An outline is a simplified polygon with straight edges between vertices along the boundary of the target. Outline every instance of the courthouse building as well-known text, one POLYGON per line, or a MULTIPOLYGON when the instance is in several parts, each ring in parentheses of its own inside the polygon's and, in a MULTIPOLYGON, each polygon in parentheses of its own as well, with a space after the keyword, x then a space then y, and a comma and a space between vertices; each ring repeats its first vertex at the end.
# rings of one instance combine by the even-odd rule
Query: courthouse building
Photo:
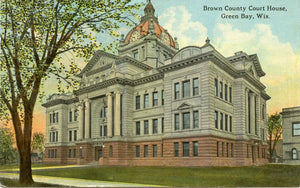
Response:
POLYGON ((296 107, 286 108, 283 108, 281 115, 282 113, 283 134, 282 139, 283 137, 283 162, 285 163, 300 164, 300 106, 296 107))
POLYGON ((44 163, 77 164, 98 163, 102 165, 121 165, 144 166, 152 165, 171 166, 214 166, 253 165, 267 163, 266 119, 266 101, 271 98, 266 94, 264 85, 260 82, 260 78, 265 75, 256 54, 249 55, 241 50, 230 57, 225 57, 217 51, 208 39, 199 46, 189 46, 179 49, 177 41, 167 30, 160 26, 153 5, 149 1, 144 10, 144 14, 139 24, 132 29, 120 43, 117 55, 97 51, 93 57, 80 74, 81 80, 80 89, 73 94, 53 94, 43 105, 46 109, 46 139, 44 163))

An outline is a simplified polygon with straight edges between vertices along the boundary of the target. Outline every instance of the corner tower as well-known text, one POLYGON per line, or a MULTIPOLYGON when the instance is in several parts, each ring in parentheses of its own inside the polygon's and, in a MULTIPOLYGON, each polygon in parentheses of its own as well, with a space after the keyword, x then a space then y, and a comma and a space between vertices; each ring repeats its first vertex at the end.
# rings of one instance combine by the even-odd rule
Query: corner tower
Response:
POLYGON ((159 67, 165 65, 165 61, 169 59, 177 52, 178 48, 178 44, 175 37, 175 41, 166 29, 159 25, 158 19, 155 15, 155 10, 150 0, 144 9, 144 16, 141 17, 140 23, 129 31, 125 38, 120 41, 119 52, 119 56, 129 56, 133 58, 154 68, 159 67))

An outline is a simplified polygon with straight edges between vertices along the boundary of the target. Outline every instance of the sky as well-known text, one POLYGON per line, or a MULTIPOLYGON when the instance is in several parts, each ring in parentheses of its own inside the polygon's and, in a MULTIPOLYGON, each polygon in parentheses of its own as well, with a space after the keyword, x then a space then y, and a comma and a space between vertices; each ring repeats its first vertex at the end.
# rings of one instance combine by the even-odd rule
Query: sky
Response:
MULTIPOLYGON (((202 46, 208 37, 217 50, 226 57, 232 56, 235 52, 242 51, 248 54, 257 54, 259 58, 262 68, 266 74, 260 81, 266 86, 266 93, 272 97, 267 103, 267 112, 269 115, 277 112, 281 112, 283 108, 296 106, 300 106, 300 62, 299 58, 300 50, 300 0, 152 0, 160 25, 166 29, 173 37, 177 37, 180 48, 190 45, 202 46), (257 14, 262 14, 265 18, 258 18, 257 14), (247 15, 247 18, 242 18, 241 14, 247 15), (228 18, 229 16, 235 17, 237 14, 238 18, 228 18), (214 7, 219 10, 210 10, 214 7), (268 7, 273 9, 273 11, 268 10, 268 7), (204 8, 210 6, 209 10, 204 8), (258 9, 257 11, 249 9, 258 9)), ((44 132, 45 128, 45 109, 37 102, 34 118, 34 131, 39 131, 44 132)), ((55 92, 56 83, 50 80, 46 86, 48 95, 55 92)), ((127 27, 122 27, 119 32, 126 35, 131 28, 127 27)), ((139 10, 139 16, 144 14, 143 7, 139 10)), ((147 2, 144 0, 135 0, 132 2, 147 2)), ((81 67, 83 67, 82 61, 78 61, 81 67)), ((110 36, 107 40, 113 40, 110 36)))

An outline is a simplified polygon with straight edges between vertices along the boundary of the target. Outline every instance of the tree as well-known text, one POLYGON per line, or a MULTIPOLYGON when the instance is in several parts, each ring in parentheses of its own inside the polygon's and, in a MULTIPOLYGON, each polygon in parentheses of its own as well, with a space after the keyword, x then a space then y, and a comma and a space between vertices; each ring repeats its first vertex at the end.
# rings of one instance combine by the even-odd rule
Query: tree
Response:
POLYGON ((268 117, 268 128, 267 126, 268 132, 269 150, 270 155, 269 156, 269 161, 272 162, 272 157, 275 150, 277 144, 280 139, 281 139, 282 135, 282 119, 280 114, 276 113, 268 117))
POLYGON ((0 163, 2 164, 6 164, 15 160, 16 159, 15 152, 14 148, 13 147, 14 140, 13 137, 13 133, 6 127, 2 127, 1 125, 0 130, 0 163))
POLYGON ((16 139, 16 143, 20 157, 20 168, 19 179, 20 183, 29 185, 33 183, 31 167, 31 160, 30 153, 31 149, 32 127, 32 123, 34 108, 38 98, 42 98, 44 94, 40 90, 46 80, 52 75, 57 76, 59 86, 65 80, 70 86, 78 87, 79 81, 73 76, 80 71, 75 62, 73 61, 67 63, 62 61, 62 55, 66 52, 73 52, 77 57, 90 58, 95 50, 101 48, 112 49, 112 45, 105 45, 98 43, 94 33, 106 33, 114 37, 119 37, 117 31, 121 26, 133 24, 130 18, 136 17, 135 11, 142 5, 130 3, 133 0, 2 0, 0 11, 0 35, 1 39, 0 70, 1 83, 0 94, 0 118, 9 117, 13 124, 16 139))
POLYGON ((44 134, 42 133, 34 133, 32 141, 32 152, 35 151, 39 151, 39 152, 43 151, 44 147, 44 134))

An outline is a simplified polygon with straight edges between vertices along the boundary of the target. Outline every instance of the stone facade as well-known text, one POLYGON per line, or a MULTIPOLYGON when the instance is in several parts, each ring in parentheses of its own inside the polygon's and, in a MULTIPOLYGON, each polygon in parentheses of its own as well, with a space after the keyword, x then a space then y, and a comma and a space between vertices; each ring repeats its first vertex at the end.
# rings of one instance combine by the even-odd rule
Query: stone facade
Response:
POLYGON ((282 110, 283 130, 283 162, 286 163, 300 164, 300 105, 299 107, 285 108, 282 110))
POLYGON ((83 164, 98 161, 100 165, 167 166, 233 166, 262 164, 267 162, 266 123, 266 101, 271 98, 265 93, 265 87, 260 81, 260 77, 265 75, 260 65, 257 55, 249 55, 243 52, 238 52, 230 57, 225 57, 216 50, 208 39, 202 47, 189 46, 179 50, 177 41, 163 28, 159 25, 152 4, 148 3, 145 9, 145 15, 138 26, 134 27, 120 43, 118 56, 98 51, 78 76, 82 78, 80 89, 73 94, 52 95, 43 106, 47 108, 46 143, 45 163, 83 164))

